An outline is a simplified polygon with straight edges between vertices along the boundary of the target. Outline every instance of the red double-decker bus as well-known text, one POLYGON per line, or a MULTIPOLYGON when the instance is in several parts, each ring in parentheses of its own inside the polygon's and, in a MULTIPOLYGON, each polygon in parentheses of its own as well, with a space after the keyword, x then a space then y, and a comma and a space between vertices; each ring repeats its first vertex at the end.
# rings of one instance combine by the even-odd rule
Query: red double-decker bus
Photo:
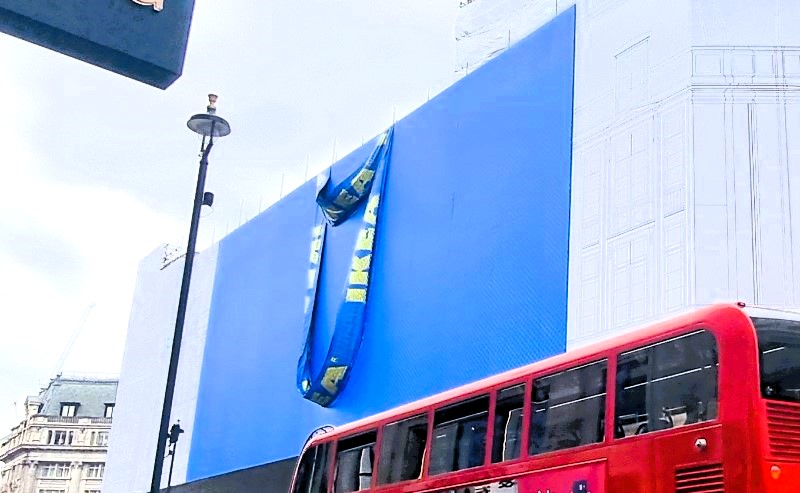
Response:
POLYGON ((800 492, 800 314, 735 305, 713 305, 591 347, 573 351, 313 436, 305 446, 295 471, 291 493, 410 492, 472 493, 697 493, 800 492))

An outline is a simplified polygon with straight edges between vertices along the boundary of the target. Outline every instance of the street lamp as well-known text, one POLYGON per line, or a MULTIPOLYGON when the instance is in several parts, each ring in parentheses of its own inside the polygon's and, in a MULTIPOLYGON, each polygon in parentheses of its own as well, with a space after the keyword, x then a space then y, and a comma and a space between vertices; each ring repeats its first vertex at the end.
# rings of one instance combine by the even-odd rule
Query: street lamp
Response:
POLYGON ((185 432, 180 426, 180 419, 177 423, 172 425, 168 434, 170 449, 168 456, 171 456, 171 461, 169 469, 167 487, 166 491, 169 492, 171 488, 171 484, 175 458, 177 445, 180 435, 185 432))
POLYGON ((159 493, 167 440, 172 436, 169 432, 169 424, 184 325, 197 236, 201 207, 213 204, 213 194, 204 190, 209 155, 214 144, 214 138, 227 136, 232 131, 226 120, 216 115, 216 107, 217 95, 208 94, 209 102, 206 113, 196 114, 188 120, 187 125, 191 130, 203 136, 200 151, 200 163, 186 253, 170 358, 153 472, 150 493, 159 493))

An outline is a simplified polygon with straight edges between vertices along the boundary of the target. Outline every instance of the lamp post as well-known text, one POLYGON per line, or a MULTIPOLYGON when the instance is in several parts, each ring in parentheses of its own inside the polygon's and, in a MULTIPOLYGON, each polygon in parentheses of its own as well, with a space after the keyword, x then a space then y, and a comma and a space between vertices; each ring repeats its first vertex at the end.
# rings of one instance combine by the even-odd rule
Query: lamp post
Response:
POLYGON ((170 358, 156 451, 150 493, 159 493, 167 442, 170 437, 169 424, 185 318, 201 208, 205 205, 213 205, 213 194, 204 191, 209 155, 213 147, 215 137, 224 137, 232 132, 227 121, 216 115, 216 107, 217 95, 208 94, 209 102, 206 113, 197 114, 188 119, 187 126, 193 131, 201 135, 200 162, 186 253, 170 358))
POLYGON ((177 444, 180 434, 184 433, 184 431, 180 426, 180 419, 178 422, 172 425, 169 432, 168 437, 169 438, 170 450, 168 454, 171 458, 170 466, 168 475, 168 479, 166 491, 169 492, 171 488, 171 483, 177 444))

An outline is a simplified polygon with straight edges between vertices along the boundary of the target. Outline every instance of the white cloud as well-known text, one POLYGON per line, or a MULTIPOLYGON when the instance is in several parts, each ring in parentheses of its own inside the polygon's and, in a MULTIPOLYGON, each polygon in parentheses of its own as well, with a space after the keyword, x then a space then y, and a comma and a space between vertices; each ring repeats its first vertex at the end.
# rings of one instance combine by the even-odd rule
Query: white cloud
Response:
MULTIPOLYGON (((96 303, 62 369, 68 371, 118 372, 136 275, 138 261, 163 241, 177 239, 184 227, 174 219, 149 208, 129 193, 99 186, 53 182, 41 174, 34 157, 39 154, 28 147, 24 120, 0 119, 0 135, 4 136, 0 167, 5 185, 0 196, 0 227, 4 231, 0 251, 0 358, 4 361, 0 375, 0 427, 16 420, 11 402, 17 401, 20 410, 25 395, 36 393, 39 385, 48 379, 78 322, 85 307, 96 303), (74 261, 76 265, 54 270, 47 253, 69 251, 74 255, 57 256, 59 260, 74 261)), ((0 93, 20 95, 8 101, 5 110, 12 114, 24 115, 26 88, 17 86, 6 77, 0 76, 0 93)))

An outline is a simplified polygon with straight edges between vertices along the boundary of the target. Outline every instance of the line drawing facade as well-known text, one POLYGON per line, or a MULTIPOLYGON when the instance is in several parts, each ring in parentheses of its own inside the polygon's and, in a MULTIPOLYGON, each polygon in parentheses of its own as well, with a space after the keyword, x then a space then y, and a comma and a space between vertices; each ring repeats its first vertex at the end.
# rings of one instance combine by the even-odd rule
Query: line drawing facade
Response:
POLYGON ((794 259, 800 254, 800 199, 789 191, 800 186, 800 37, 790 26, 800 20, 800 14, 788 1, 688 0, 669 2, 617 0, 584 0, 578 2, 569 293, 568 348, 585 345, 687 307, 727 300, 785 307, 800 306, 800 267, 794 259))

